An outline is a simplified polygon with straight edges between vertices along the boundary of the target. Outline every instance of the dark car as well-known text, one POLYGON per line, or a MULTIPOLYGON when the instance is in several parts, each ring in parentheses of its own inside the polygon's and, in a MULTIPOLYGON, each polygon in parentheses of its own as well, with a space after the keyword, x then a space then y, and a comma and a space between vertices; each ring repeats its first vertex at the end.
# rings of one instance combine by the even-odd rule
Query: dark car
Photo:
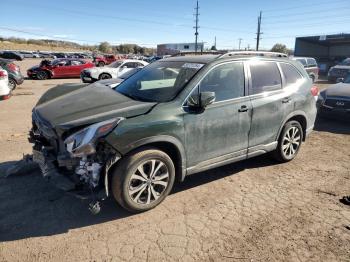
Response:
POLYGON ((94 64, 81 59, 70 59, 66 58, 64 59, 56 59, 52 61, 48 60, 44 60, 37 66, 35 66, 27 70, 27 74, 29 78, 42 80, 50 78, 79 78, 82 70, 89 68, 94 67, 94 64))
POLYGON ((344 80, 344 78, 338 79, 339 83, 331 86, 321 92, 320 93, 317 103, 319 115, 331 118, 350 121, 350 73, 344 80))
POLYGON ((330 68, 328 72, 328 81, 333 82, 337 82, 335 81, 339 78, 345 78, 350 72, 350 58, 347 58, 337 65, 330 68))
POLYGON ((310 57, 293 57, 292 59, 301 63, 302 64, 309 75, 313 82, 315 82, 318 80, 319 74, 319 68, 317 63, 315 59, 310 57))
POLYGON ((41 168, 43 175, 52 183, 63 190, 93 199, 102 199, 112 195, 120 205, 133 212, 146 211, 158 205, 171 191, 175 180, 182 181, 189 175, 270 152, 280 162, 290 161, 296 157, 302 143, 313 128, 316 115, 316 104, 314 96, 318 93, 304 68, 299 63, 285 58, 236 56, 218 56, 210 55, 169 58, 154 62, 128 78, 113 89, 97 82, 93 84, 74 87, 74 91, 67 87, 67 92, 59 92, 37 104, 32 113, 33 127, 30 133, 30 140, 33 144, 33 159, 41 168))
POLYGON ((21 61, 24 59, 24 56, 21 54, 17 52, 7 51, 3 51, 5 52, 0 53, 0 58, 8 59, 12 59, 16 60, 21 61))
POLYGON ((14 63, 13 64, 13 60, 4 59, 0 59, 0 67, 7 71, 8 75, 9 85, 10 89, 13 90, 18 86, 16 85, 21 85, 24 81, 24 77, 21 72, 19 67, 14 63))

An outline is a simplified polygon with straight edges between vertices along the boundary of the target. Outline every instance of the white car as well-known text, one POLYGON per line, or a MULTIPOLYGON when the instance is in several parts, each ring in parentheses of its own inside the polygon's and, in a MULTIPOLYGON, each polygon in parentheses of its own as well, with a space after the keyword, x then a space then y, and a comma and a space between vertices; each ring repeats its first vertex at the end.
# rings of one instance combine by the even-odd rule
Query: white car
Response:
POLYGON ((123 74, 135 68, 141 68, 149 64, 145 61, 129 59, 124 59, 126 60, 119 60, 112 63, 107 66, 101 67, 97 67, 86 69, 84 69, 81 73, 81 80, 85 83, 90 83, 94 82, 98 80, 113 78, 117 78, 121 76, 123 74))
POLYGON ((8 75, 7 71, 6 71, 1 68, 0 69, 0 100, 5 100, 10 98, 11 92, 11 91, 8 84, 8 75))

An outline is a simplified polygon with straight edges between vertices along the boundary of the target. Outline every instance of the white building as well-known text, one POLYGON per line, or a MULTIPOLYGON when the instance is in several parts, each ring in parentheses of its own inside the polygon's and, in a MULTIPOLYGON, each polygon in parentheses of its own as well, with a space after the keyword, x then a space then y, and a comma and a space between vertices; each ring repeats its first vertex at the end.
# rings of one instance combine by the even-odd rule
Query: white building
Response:
MULTIPOLYGON (((161 44, 157 45, 157 55, 160 56, 169 55, 173 55, 178 53, 187 52, 194 52, 195 50, 195 43, 170 43, 166 44, 161 44)), ((203 50, 204 46, 204 44, 202 43, 198 43, 197 46, 197 51, 200 52, 203 50)))

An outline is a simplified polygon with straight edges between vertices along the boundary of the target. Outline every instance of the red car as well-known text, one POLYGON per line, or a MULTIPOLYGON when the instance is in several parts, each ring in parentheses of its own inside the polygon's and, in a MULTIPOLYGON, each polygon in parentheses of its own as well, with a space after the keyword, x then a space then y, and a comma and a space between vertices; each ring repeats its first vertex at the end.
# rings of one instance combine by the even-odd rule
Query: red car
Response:
POLYGON ((35 66, 27 70, 27 74, 29 78, 42 80, 50 78, 80 78, 80 74, 82 70, 96 66, 93 63, 85 61, 81 59, 73 59, 63 58, 61 59, 56 59, 51 61, 47 60, 42 61, 39 66, 35 66))
POLYGON ((94 57, 93 63, 94 62, 96 66, 104 66, 121 59, 121 57, 114 55, 104 55, 102 56, 98 56, 94 57))

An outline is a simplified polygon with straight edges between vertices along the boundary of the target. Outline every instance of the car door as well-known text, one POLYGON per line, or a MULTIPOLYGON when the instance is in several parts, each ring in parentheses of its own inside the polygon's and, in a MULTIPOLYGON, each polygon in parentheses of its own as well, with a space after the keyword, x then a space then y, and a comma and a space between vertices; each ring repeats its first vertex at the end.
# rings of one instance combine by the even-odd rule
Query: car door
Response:
POLYGON ((251 128, 249 136, 249 147, 248 154, 252 154, 256 151, 264 151, 268 145, 275 142, 281 126, 284 120, 285 110, 285 105, 290 103, 290 97, 287 96, 282 88, 282 80, 279 68, 276 62, 272 61, 265 61, 253 60, 248 62, 250 73, 249 94, 252 104, 253 109, 252 116, 251 128))
POLYGON ((184 106, 185 113, 184 118, 185 138, 186 144, 187 166, 199 166, 208 165, 237 157, 246 158, 248 143, 248 137, 250 126, 251 103, 248 97, 245 96, 245 89, 246 77, 243 62, 230 62, 218 65, 209 71, 189 97, 198 94, 198 88, 200 92, 211 91, 216 93, 216 101, 210 105, 202 112, 191 111, 191 108, 184 106))
POLYGON ((54 76, 58 78, 70 77, 70 61, 65 59, 61 59, 57 64, 57 65, 54 66, 53 71, 54 76))
POLYGON ((80 77, 81 70, 83 69, 84 62, 80 60, 71 60, 70 71, 69 69, 70 73, 69 72, 70 76, 71 77, 80 77))
POLYGON ((120 76, 125 73, 137 67, 136 64, 137 63, 131 62, 126 62, 120 66, 118 76, 120 76))

